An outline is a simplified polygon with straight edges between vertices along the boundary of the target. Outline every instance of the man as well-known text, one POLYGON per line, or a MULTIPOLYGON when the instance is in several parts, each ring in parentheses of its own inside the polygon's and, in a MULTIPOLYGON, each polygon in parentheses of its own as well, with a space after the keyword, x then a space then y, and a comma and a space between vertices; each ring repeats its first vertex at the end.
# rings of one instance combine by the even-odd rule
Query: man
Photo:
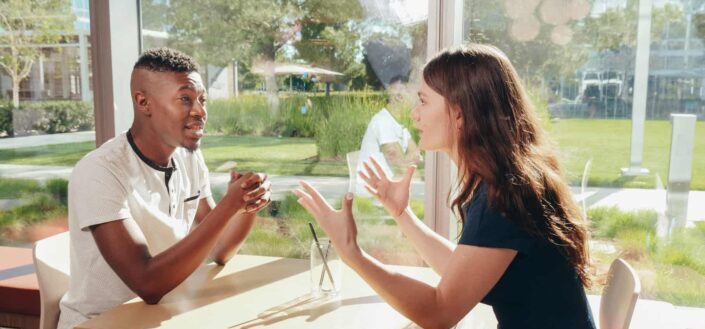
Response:
POLYGON ((71 239, 71 279, 69 291, 61 300, 59 328, 69 328, 137 296, 149 304, 155 304, 167 293, 184 281, 208 256, 218 264, 224 264, 237 250, 253 226, 256 212, 270 203, 270 183, 263 174, 233 172, 223 199, 216 206, 211 196, 208 174, 199 146, 207 116, 206 105, 207 96, 194 59, 177 51, 163 48, 146 51, 134 66, 131 79, 131 92, 134 110, 134 119, 131 128, 85 156, 74 168, 69 185, 69 224, 71 239))
MULTIPOLYGON (((398 123, 390 111, 386 108, 382 108, 371 119, 363 136, 358 157, 357 171, 364 171, 364 162, 368 161, 370 157, 374 157, 384 170, 388 177, 394 177, 393 168, 405 168, 420 161, 420 152, 417 146, 406 127, 398 123)), ((388 87, 389 96, 387 102, 389 107, 399 107, 407 93, 402 76, 396 76, 390 80, 388 87)), ((357 195, 370 196, 369 192, 365 190, 363 180, 355 177, 355 191, 357 195)))

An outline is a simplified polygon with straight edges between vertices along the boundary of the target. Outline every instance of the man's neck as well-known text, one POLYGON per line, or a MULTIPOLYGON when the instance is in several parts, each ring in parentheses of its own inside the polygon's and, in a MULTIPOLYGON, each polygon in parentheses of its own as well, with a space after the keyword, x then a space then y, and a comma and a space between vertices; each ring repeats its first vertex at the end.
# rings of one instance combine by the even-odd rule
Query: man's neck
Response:
POLYGON ((150 130, 139 127, 140 126, 133 125, 129 131, 132 137, 132 139, 139 152, 147 159, 158 166, 168 167, 170 162, 171 157, 176 148, 169 146, 163 144, 158 136, 150 130))

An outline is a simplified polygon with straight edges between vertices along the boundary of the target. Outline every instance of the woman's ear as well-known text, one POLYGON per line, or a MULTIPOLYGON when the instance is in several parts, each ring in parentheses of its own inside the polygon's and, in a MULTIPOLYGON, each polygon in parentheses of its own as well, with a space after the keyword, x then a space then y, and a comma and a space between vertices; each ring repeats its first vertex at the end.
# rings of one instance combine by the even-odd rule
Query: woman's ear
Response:
POLYGON ((462 129, 464 125, 464 121, 462 113, 462 109, 457 105, 452 105, 451 108, 451 112, 455 125, 458 130, 462 129))

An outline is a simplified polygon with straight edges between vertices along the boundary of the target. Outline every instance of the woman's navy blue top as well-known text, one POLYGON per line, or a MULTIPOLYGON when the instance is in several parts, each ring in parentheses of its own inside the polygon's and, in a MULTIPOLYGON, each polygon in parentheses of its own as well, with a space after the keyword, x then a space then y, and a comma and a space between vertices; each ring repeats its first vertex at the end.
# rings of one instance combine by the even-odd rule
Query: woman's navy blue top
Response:
POLYGON ((584 289, 574 269, 559 252, 556 246, 533 236, 489 206, 487 200, 487 190, 485 184, 480 184, 469 204, 465 206, 465 225, 459 241, 460 244, 483 247, 512 249, 518 251, 516 256, 498 282, 483 299, 482 303, 492 306, 501 329, 512 329, 519 328, 526 329, 537 328, 545 329, 554 328, 595 329, 594 322, 584 289))

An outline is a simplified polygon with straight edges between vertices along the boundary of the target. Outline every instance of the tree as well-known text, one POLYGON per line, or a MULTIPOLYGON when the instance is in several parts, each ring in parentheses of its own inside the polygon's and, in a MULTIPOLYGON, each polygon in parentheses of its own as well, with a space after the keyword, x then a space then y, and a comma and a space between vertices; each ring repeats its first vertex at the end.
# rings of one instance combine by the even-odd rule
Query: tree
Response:
POLYGON ((34 61, 42 56, 41 47, 50 47, 54 44, 59 44, 63 39, 72 34, 74 17, 71 12, 70 0, 5 0, 0 2, 0 65, 12 80, 12 101, 15 108, 19 108, 19 93, 20 83, 29 75, 34 61))
POLYGON ((319 60, 329 68, 340 69, 347 65, 353 65, 347 52, 350 34, 345 34, 349 22, 360 15, 361 11, 356 1, 334 0, 216 0, 200 1, 172 0, 170 4, 168 16, 170 40, 169 44, 185 51, 197 58, 200 62, 224 66, 235 60, 247 66, 258 66, 264 70, 265 83, 270 101, 275 106, 277 101, 276 90, 277 90, 273 63, 278 56, 282 56, 282 48, 293 46, 300 42, 308 44, 312 51, 304 53, 308 59, 319 60), (321 51, 315 51, 315 47, 322 47, 321 51))

